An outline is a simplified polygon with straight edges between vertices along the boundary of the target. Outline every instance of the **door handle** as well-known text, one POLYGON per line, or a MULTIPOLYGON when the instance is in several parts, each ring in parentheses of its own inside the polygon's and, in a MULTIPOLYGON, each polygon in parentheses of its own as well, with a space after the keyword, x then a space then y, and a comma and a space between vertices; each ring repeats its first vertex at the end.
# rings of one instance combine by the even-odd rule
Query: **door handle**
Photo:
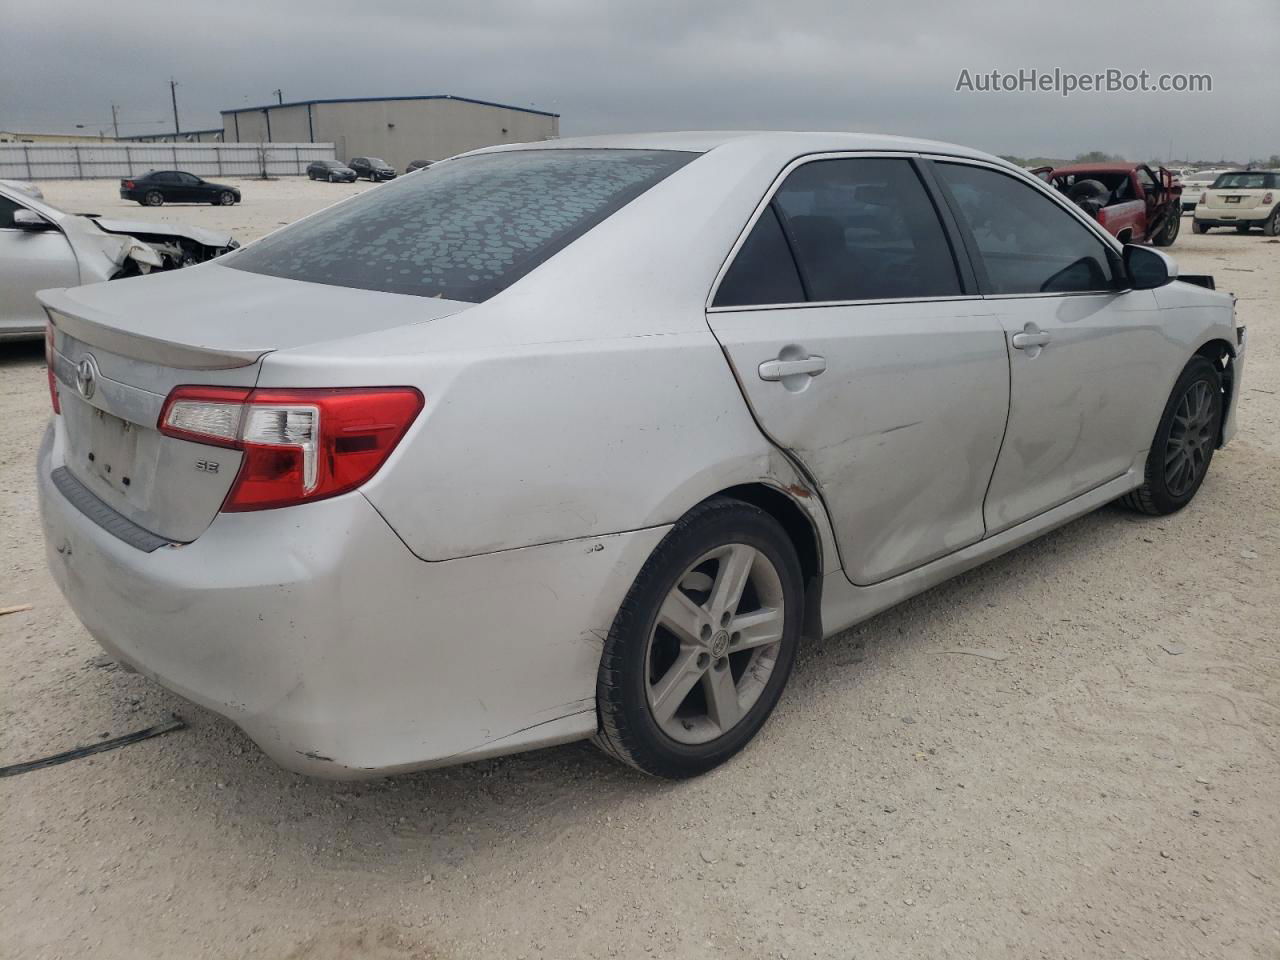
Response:
POLYGON ((804 358, 794 359, 778 359, 766 361, 760 364, 758 370, 761 379, 767 381, 778 381, 786 377, 800 375, 819 376, 826 368, 826 361, 824 357, 818 356, 809 356, 804 358))
POLYGON ((1023 350, 1042 347, 1048 344, 1052 339, 1050 335, 1040 330, 1033 324, 1028 324, 1023 331, 1013 335, 1012 344, 1015 349, 1023 350))

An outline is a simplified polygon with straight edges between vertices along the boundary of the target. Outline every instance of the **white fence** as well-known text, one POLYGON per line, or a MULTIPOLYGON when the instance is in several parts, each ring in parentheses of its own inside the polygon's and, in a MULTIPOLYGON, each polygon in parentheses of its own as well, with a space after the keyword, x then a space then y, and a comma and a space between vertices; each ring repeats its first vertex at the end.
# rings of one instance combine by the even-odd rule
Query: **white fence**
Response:
POLYGON ((21 180, 117 178, 143 174, 149 170, 177 169, 206 177, 253 177, 262 175, 263 152, 268 176, 302 175, 308 163, 317 159, 335 159, 334 143, 118 143, 20 143, 0 142, 0 178, 21 180))

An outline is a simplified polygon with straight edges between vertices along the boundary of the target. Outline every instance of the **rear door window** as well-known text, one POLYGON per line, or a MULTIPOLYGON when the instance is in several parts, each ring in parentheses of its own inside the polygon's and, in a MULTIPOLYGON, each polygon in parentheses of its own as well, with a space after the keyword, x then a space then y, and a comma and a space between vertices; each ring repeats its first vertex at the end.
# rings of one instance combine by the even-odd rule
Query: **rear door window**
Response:
POLYGON ((908 160, 895 158, 853 158, 812 161, 794 170, 772 200, 796 259, 809 301, 820 302, 956 296, 962 292, 958 272, 940 220, 916 172, 908 160))
POLYGON ((988 280, 990 294, 1024 294, 1101 291, 1114 289, 1114 275, 1107 247, 1092 231, 1034 186, 992 169, 948 162, 937 162, 934 169, 952 194, 962 226, 968 228, 979 251, 988 280))
POLYGON ((483 154, 434 164, 417 176, 401 178, 292 225, 219 261, 224 265, 256 273, 326 284, 479 303, 506 288, 603 220, 697 156, 690 152, 606 149, 544 149, 483 154))
POLYGON ((742 246, 720 284, 713 305, 725 307, 805 302, 806 297, 796 265, 787 243, 774 207, 771 203, 765 209, 742 246))

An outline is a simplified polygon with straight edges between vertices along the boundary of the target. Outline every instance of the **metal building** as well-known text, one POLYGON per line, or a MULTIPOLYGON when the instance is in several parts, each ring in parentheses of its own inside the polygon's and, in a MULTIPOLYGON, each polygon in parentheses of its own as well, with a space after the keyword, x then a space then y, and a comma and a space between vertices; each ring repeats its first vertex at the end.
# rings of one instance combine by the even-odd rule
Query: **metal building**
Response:
POLYGON ((469 150, 501 143, 538 141, 555 138, 559 132, 559 114, 448 95, 311 100, 233 109, 222 111, 224 142, 333 142, 337 159, 345 161, 355 156, 380 157, 401 172, 413 160, 435 161, 469 150))

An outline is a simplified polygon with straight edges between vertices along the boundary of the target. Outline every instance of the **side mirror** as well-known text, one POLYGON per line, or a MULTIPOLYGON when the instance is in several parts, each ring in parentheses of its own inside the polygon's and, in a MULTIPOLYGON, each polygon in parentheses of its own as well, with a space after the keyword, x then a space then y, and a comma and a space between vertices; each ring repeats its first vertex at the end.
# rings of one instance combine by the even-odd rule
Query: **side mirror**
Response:
POLYGON ((1170 257, 1152 248, 1128 243, 1123 249, 1123 260, 1131 288, 1138 290, 1159 288, 1178 278, 1178 264, 1170 257))
POLYGON ((32 211, 20 208, 13 213, 13 224, 16 229, 26 232, 42 232, 56 229, 54 224, 32 211))

